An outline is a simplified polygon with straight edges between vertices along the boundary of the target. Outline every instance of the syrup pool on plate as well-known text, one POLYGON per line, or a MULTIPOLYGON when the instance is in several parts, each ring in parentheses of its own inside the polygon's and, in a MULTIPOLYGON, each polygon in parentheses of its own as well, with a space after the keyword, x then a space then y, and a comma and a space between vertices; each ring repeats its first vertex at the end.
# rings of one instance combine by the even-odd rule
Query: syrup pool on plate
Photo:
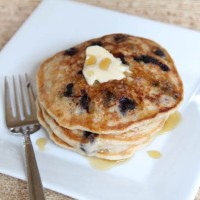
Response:
POLYGON ((123 164, 129 160, 108 160, 91 157, 88 157, 87 159, 92 167, 95 169, 105 171, 103 170, 107 170, 112 169, 112 168, 120 165, 123 164))
POLYGON ((162 155, 159 151, 155 150, 150 150, 146 152, 148 153, 148 155, 152 158, 157 159, 161 158, 162 155))
POLYGON ((40 151, 44 151, 46 143, 47 143, 47 139, 45 138, 38 138, 36 142, 37 145, 40 151))

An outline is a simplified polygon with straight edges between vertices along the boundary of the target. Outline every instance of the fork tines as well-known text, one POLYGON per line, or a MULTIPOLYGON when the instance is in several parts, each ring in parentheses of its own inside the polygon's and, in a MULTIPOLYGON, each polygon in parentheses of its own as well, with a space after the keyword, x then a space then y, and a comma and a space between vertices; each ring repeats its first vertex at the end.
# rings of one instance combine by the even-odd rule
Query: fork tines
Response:
POLYGON ((16 79, 13 75, 12 80, 12 84, 9 84, 9 82, 5 76, 5 103, 6 123, 8 127, 14 126, 13 127, 25 126, 23 125, 38 123, 35 103, 35 99, 33 91, 27 74, 25 74, 25 78, 22 79, 20 75, 19 74, 18 81, 16 81, 16 79))

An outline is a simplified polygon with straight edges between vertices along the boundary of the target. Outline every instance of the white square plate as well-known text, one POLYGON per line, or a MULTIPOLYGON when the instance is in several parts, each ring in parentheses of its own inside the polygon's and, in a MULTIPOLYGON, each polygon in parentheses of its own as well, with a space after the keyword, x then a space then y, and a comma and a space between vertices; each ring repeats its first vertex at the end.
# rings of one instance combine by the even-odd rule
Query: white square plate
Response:
POLYGON ((185 93, 185 99, 180 109, 183 120, 170 134, 161 135, 150 145, 143 150, 138 152, 132 159, 122 165, 117 166, 107 171, 100 171, 92 168, 85 158, 77 154, 58 147, 52 143, 49 139, 44 151, 39 151, 35 141, 41 137, 49 138, 43 129, 31 136, 35 151, 44 186, 51 189, 70 196, 80 199, 105 199, 170 200, 184 200, 193 199, 200 182, 200 89, 199 85, 200 77, 200 33, 193 31, 140 18, 120 13, 65 0, 45 0, 40 5, 3 49, 0 54, 0 162, 0 172, 26 180, 25 173, 23 150, 21 137, 17 137, 9 134, 4 122, 4 101, 3 96, 4 76, 10 76, 14 74, 22 74, 27 72, 31 77, 33 83, 35 80, 35 74, 38 67, 41 62, 58 51, 62 50, 89 39, 112 33, 125 33, 148 38, 154 40, 164 46, 170 53, 174 59, 180 74, 184 83, 185 93), (149 157, 146 152, 152 149, 159 150, 162 154, 161 158, 156 160, 149 157))

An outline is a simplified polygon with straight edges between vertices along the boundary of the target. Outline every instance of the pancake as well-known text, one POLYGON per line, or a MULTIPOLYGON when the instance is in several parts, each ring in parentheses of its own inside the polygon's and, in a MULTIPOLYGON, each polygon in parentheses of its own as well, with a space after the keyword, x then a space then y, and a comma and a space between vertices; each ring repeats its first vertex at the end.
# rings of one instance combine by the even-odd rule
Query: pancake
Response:
MULTIPOLYGON (((66 130, 61 130, 61 133, 58 131, 60 127, 55 128, 55 124, 53 123, 48 124, 46 120, 45 122, 45 117, 43 116, 44 110, 41 109, 38 103, 37 104, 37 111, 38 119, 43 127, 45 128, 49 135, 52 141, 56 144, 60 146, 69 150, 71 150, 85 156, 95 157, 110 160, 121 160, 129 158, 138 150, 150 143, 157 134, 158 130, 154 130, 154 132, 150 133, 149 133, 147 137, 145 137, 134 145, 129 145, 125 146, 125 142, 123 148, 118 148, 118 144, 117 146, 116 144, 117 150, 109 145, 105 146, 104 149, 101 145, 99 148, 94 148, 94 144, 98 144, 98 140, 94 140, 91 144, 91 140, 88 145, 84 142, 88 140, 83 141, 84 137, 81 141, 76 140, 76 136, 73 142, 69 140, 67 133, 66 135, 66 130), (53 127, 54 130, 50 129, 53 127), (91 145, 93 146, 91 149, 91 145)), ((160 130, 161 126, 162 128, 162 122, 158 128, 160 130)), ((104 136, 109 136, 107 135, 101 135, 104 136)), ((67 132, 69 131, 71 130, 67 130, 67 132)), ((72 133, 70 134, 73 134, 73 130, 72 133)))
POLYGON ((77 130, 70 130, 59 126, 46 112, 37 101, 38 113, 38 118, 40 122, 45 128, 49 134, 51 139, 57 144, 63 147, 74 151, 87 156, 93 156, 97 157, 111 160, 115 160, 124 159, 129 157, 134 154, 136 150, 150 143, 157 134, 162 127, 166 119, 161 119, 158 123, 156 127, 151 130, 151 132, 140 134, 131 134, 131 130, 129 133, 124 133, 121 135, 114 135, 96 134, 88 132, 77 130))
POLYGON ((146 132, 151 132, 151 126, 161 119, 165 119, 178 108, 183 98, 183 85, 174 63, 168 52, 158 44, 152 41, 147 39, 124 34, 113 34, 87 41, 59 53, 45 61, 40 67, 37 73, 37 86, 38 100, 40 104, 51 118, 56 121, 57 125, 66 129, 88 131, 100 135, 104 134, 113 135, 121 134, 134 129, 137 134, 137 130, 143 129, 146 132), (112 80, 101 84, 97 82, 92 86, 88 85, 82 73, 84 62, 86 57, 85 52, 86 48, 94 45, 101 46, 107 50, 116 57, 121 59, 122 63, 126 63, 129 67, 130 73, 126 73, 126 77, 121 80, 112 80))
POLYGON ((42 114, 42 112, 40 108, 38 103, 36 103, 37 109, 37 117, 40 123, 45 129, 48 133, 52 141, 53 141, 60 146, 61 146, 68 149, 73 150, 73 147, 70 145, 64 142, 58 137, 55 135, 49 126, 46 122, 42 114))
MULTIPOLYGON (((50 137, 56 144, 60 146, 76 152, 82 155, 96 157, 111 160, 119 160, 129 158, 138 150, 149 144, 157 135, 162 128, 169 115, 176 111, 183 99, 183 85, 174 63, 168 52, 156 42, 147 39, 124 34, 113 34, 87 41, 66 50, 58 53, 41 64, 37 74, 37 91, 38 95, 37 102, 38 118, 40 122, 47 131, 50 137), (126 67, 121 80, 111 79, 102 83, 95 81, 93 85, 89 85, 83 74, 83 70, 86 57, 86 49, 93 46, 99 46, 104 48, 95 48, 107 51, 126 67)), ((116 64, 112 64, 113 69, 117 69, 116 64)))

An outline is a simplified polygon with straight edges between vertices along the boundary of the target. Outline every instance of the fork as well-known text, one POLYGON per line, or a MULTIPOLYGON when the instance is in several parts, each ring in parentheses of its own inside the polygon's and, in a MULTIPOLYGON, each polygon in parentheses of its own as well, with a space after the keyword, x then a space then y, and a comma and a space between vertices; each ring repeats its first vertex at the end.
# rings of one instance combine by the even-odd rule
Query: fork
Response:
POLYGON ((30 200, 45 200, 44 191, 43 193, 43 188, 39 172, 35 156, 30 137, 30 134, 34 133, 40 129, 40 125, 37 119, 37 115, 35 105, 35 99, 33 91, 27 74, 25 74, 26 88, 27 92, 23 87, 21 76, 19 76, 19 89, 17 90, 17 86, 13 75, 12 81, 14 93, 14 106, 12 106, 11 101, 11 96, 9 92, 10 88, 6 76, 5 79, 5 114, 6 124, 11 133, 17 135, 23 135, 24 139, 25 156, 26 164, 26 171, 27 175, 28 183, 29 196, 30 200), (18 94, 17 91, 19 92, 21 99, 21 105, 17 97, 18 94), (30 110, 28 110, 27 103, 26 99, 29 99, 29 106, 30 110), (13 113, 14 109, 16 112, 15 116, 13 113), (24 118, 21 118, 23 114, 24 118), (27 97, 25 100, 25 96, 27 97))

